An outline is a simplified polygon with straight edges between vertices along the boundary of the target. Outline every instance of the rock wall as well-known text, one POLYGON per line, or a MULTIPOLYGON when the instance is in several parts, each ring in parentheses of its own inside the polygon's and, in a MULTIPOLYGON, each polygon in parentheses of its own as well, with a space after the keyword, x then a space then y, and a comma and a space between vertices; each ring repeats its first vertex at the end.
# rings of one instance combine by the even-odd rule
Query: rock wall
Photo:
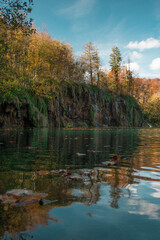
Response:
POLYGON ((138 105, 132 98, 128 96, 114 97, 109 93, 107 93, 97 88, 91 88, 72 86, 67 86, 61 90, 53 100, 43 100, 39 99, 36 101, 28 101, 27 97, 25 101, 21 102, 21 100, 15 101, 2 101, 0 105, 0 127, 69 127, 99 127, 104 126, 108 127, 112 126, 117 127, 141 127, 143 123, 143 116, 140 109, 138 105))

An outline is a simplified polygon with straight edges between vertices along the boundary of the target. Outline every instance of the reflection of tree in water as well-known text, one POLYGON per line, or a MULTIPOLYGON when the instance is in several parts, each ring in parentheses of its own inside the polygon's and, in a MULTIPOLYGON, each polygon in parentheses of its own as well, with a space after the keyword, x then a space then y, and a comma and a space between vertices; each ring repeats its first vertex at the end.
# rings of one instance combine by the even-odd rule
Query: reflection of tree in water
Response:
POLYGON ((119 208, 118 203, 118 201, 121 196, 121 191, 118 187, 114 186, 111 185, 110 188, 110 195, 111 201, 110 206, 113 208, 117 208, 115 209, 119 208))
POLYGON ((49 217, 49 212, 53 207, 53 205, 43 206, 41 207, 37 201, 36 203, 28 204, 28 206, 24 207, 12 207, 8 205, 4 205, 4 206, 0 204, 1 217, 0 218, 0 236, 3 236, 4 232, 7 231, 12 234, 16 232, 29 231, 31 231, 37 228, 40 224, 44 226, 48 225, 48 221, 51 220, 53 224, 59 222, 59 220, 52 218, 49 217))
POLYGON ((119 197, 120 199, 121 192, 119 188, 118 189, 119 181, 119 177, 117 169, 116 168, 113 172, 112 179, 113 177, 113 182, 110 187, 110 198, 112 199, 110 205, 113 208, 119 208, 118 203, 119 197))
POLYGON ((22 160, 27 169, 33 170, 39 167, 47 170, 52 167, 52 168, 56 165, 67 166, 71 165, 73 166, 94 167, 94 164, 98 164, 102 161, 109 159, 111 154, 126 155, 132 155, 139 141, 139 137, 136 130, 132 130, 92 131, 76 130, 78 131, 65 130, 31 129, 33 130, 4 131, 0 136, 0 142, 4 143, 6 147, 0 146, 3 150, 1 156, 1 162, 2 164, 6 162, 6 158, 11 168, 16 170, 17 163, 21 164, 22 160), (90 154, 87 150, 93 150, 99 150, 102 152, 99 154, 90 154), (76 156, 76 152, 81 152, 86 153, 86 156, 80 158, 76 156), (110 147, 104 148, 107 144, 110 147), (32 148, 29 149, 25 148, 28 146, 32 148))
MULTIPOLYGON (((121 166, 117 167, 119 168, 112 169, 112 176, 110 179, 111 186, 110 187, 110 198, 112 199, 111 202, 110 206, 114 208, 119 208, 118 201, 122 195, 122 191, 121 190, 122 188, 125 189, 131 184, 136 183, 134 179, 133 170, 132 165, 128 165, 127 167, 121 166)), ((128 196, 130 196, 130 192, 128 188, 128 196)))

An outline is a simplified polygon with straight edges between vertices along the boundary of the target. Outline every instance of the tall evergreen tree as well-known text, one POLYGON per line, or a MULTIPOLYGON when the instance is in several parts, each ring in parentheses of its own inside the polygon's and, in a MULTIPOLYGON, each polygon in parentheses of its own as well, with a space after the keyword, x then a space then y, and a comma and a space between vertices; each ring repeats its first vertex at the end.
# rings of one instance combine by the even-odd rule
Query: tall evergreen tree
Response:
POLYGON ((130 94, 131 93, 133 97, 134 84, 133 71, 131 71, 130 64, 130 59, 128 56, 128 62, 127 67, 128 69, 126 71, 126 76, 128 83, 128 94, 130 94), (132 89, 132 93, 131 91, 132 89))
POLYGON ((118 79, 118 74, 120 69, 122 60, 120 51, 118 47, 116 46, 112 48, 112 53, 110 55, 110 62, 109 62, 111 67, 111 71, 114 72, 115 76, 115 79, 118 84, 119 77, 118 79))

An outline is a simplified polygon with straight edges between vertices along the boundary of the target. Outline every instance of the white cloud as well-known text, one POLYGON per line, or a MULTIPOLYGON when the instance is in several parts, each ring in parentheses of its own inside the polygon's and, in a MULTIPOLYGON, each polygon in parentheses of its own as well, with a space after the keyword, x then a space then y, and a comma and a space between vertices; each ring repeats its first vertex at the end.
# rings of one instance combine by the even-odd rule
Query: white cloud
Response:
POLYGON ((158 40, 153 38, 149 38, 145 40, 143 40, 140 42, 137 41, 133 42, 132 41, 128 43, 130 44, 127 45, 127 48, 132 49, 137 49, 141 51, 145 50, 146 49, 156 48, 160 48, 160 40, 158 40))
POLYGON ((96 1, 97 0, 77 0, 74 4, 68 7, 69 8, 60 9, 57 13, 61 15, 64 15, 71 18, 79 18, 84 16, 90 13, 96 1))
POLYGON ((160 58, 154 58, 156 59, 152 60, 152 63, 150 65, 150 69, 155 70, 160 70, 160 58))
POLYGON ((127 69, 131 68, 129 69, 132 71, 138 72, 140 68, 140 66, 135 62, 131 62, 129 65, 128 63, 124 65, 128 68, 127 69))
POLYGON ((131 59, 140 59, 144 56, 142 54, 135 51, 133 53, 132 51, 131 59))

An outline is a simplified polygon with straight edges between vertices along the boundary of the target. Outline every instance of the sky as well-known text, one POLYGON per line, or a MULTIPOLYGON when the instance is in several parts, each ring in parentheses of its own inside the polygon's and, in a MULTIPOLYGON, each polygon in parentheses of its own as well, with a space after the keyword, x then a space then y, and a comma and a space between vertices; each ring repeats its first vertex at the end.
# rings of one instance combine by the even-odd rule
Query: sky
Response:
POLYGON ((136 76, 140 77, 153 78, 160 77, 160 0, 110 0, 34 0, 34 4, 32 12, 30 16, 34 19, 34 24, 38 27, 39 31, 46 31, 52 37, 70 44, 73 48, 75 57, 80 55, 83 51, 83 47, 86 43, 91 42, 98 48, 102 67, 106 68, 110 71, 109 61, 113 46, 117 46, 120 50, 124 64, 125 66, 130 58, 130 66, 131 70, 134 70, 136 76))

